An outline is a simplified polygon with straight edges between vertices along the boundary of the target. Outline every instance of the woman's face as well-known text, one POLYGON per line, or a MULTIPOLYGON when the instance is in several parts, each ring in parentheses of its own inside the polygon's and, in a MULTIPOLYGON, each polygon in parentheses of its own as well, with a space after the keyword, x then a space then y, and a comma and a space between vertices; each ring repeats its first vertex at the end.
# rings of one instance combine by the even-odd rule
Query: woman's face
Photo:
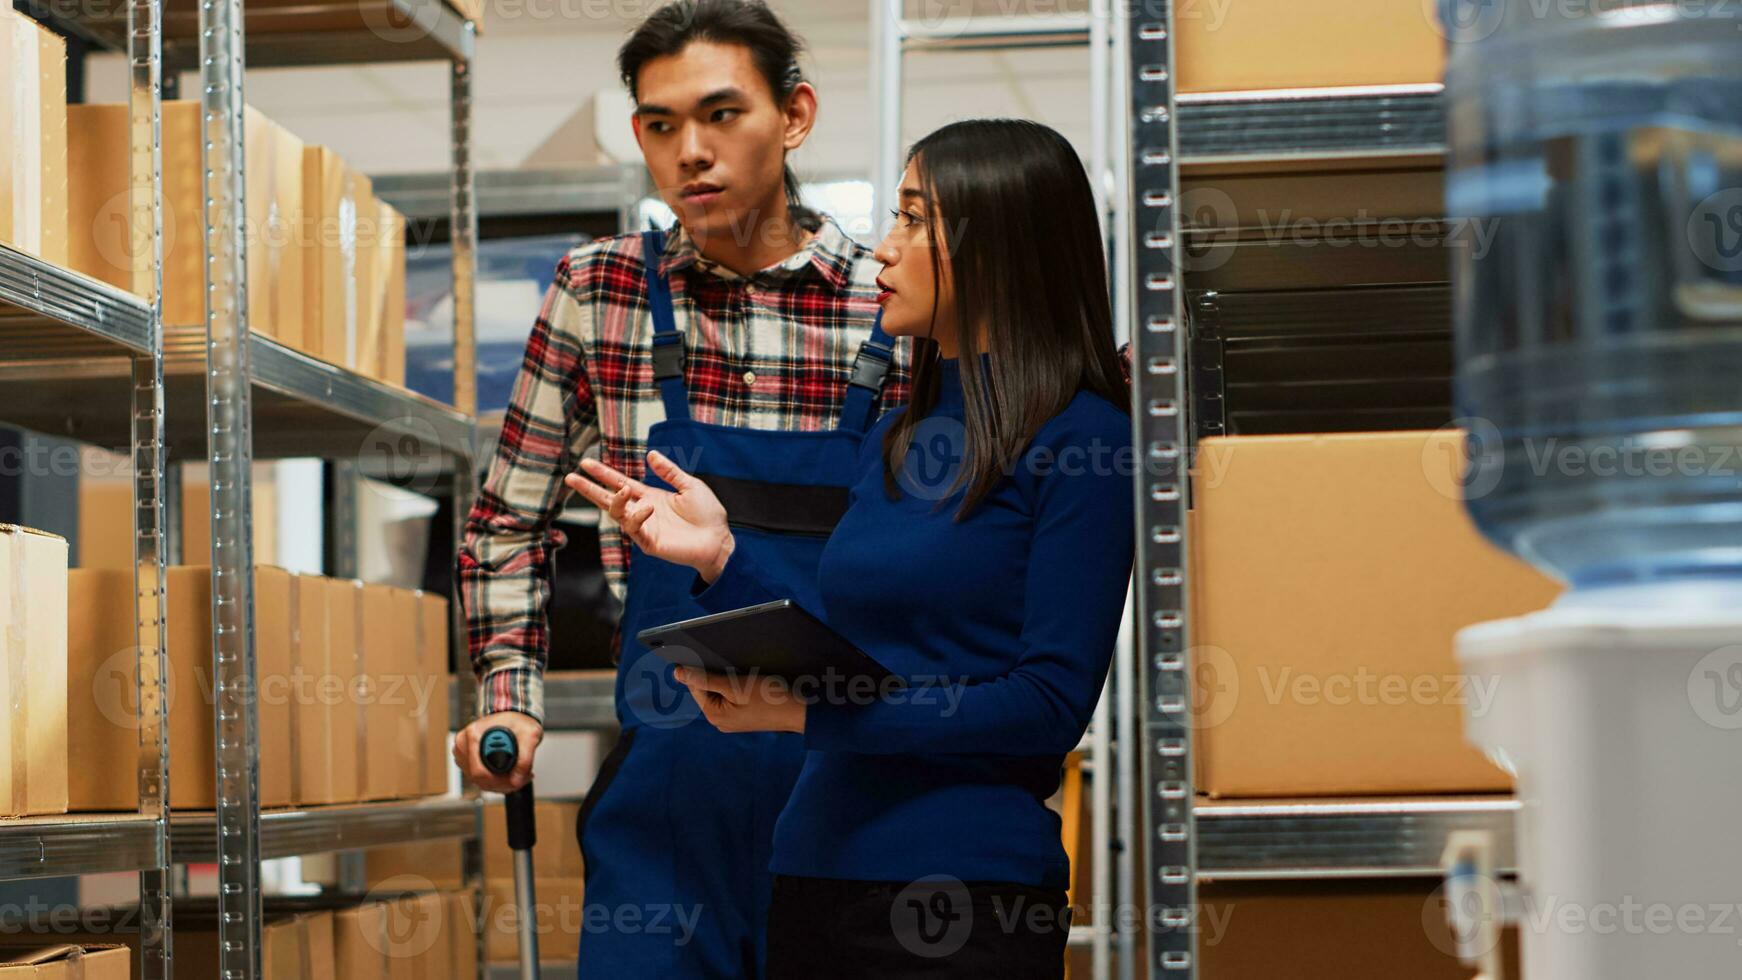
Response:
POLYGON ((935 202, 926 199, 917 173, 917 160, 906 168, 899 191, 899 199, 892 227, 873 255, 884 267, 878 279, 885 332, 895 336, 931 337, 938 341, 942 356, 955 357, 955 297, 946 244, 932 241, 929 226, 944 227, 942 216, 935 213, 935 202), (938 282, 933 281, 933 251, 938 255, 938 282))

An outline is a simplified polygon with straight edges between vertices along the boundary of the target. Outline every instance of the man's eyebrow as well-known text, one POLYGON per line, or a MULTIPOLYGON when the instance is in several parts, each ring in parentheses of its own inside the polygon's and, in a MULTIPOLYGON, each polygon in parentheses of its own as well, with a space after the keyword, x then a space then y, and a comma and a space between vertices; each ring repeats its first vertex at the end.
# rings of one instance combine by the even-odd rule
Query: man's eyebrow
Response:
MULTIPOLYGON (((697 104, 699 108, 704 108, 724 102, 742 101, 745 97, 743 91, 736 87, 726 87, 710 93, 700 99, 697 104)), ((669 106, 651 103, 639 103, 634 111, 637 116, 673 116, 679 114, 669 106)))
POLYGON ((699 100, 698 104, 701 108, 729 101, 740 101, 744 99, 743 91, 735 87, 726 87, 710 93, 699 100))

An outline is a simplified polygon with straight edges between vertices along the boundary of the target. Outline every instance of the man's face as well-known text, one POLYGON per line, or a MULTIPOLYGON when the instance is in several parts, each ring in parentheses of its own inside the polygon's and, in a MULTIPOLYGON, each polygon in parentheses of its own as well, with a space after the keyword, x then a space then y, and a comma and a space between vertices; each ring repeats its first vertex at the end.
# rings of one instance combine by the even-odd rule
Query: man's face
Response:
POLYGON ((768 83, 756 67, 750 50, 742 45, 695 42, 676 55, 653 59, 642 67, 638 81, 638 105, 635 118, 637 138, 660 195, 699 244, 715 236, 732 236, 744 245, 770 209, 782 205, 785 153, 801 144, 808 134, 815 98, 804 85, 787 106, 778 105, 768 83))

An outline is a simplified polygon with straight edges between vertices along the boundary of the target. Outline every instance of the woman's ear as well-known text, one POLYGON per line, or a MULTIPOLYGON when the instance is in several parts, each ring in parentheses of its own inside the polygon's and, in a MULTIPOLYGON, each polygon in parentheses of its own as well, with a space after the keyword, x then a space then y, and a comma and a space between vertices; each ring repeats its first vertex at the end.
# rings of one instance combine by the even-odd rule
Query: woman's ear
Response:
POLYGON ((818 103, 816 91, 809 82, 800 82, 786 101, 785 110, 786 123, 784 137, 784 146, 789 152, 798 149, 806 141, 816 122, 818 103))

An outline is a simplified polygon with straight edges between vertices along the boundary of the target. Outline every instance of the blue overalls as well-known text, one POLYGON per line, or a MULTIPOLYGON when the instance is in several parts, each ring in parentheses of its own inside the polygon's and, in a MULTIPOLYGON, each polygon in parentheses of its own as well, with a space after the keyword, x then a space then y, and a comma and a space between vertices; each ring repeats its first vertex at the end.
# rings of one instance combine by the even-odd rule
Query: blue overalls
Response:
MULTIPOLYGON (((577 829, 586 869, 579 952, 580 980, 754 980, 763 974, 773 826, 797 778, 804 754, 802 735, 783 733, 723 734, 709 725, 689 692, 672 678, 672 666, 635 640, 642 629, 706 614, 689 596, 695 572, 632 549, 615 695, 621 734, 581 808, 577 829)), ((825 541, 845 508, 857 452, 893 355, 892 342, 877 323, 858 353, 836 430, 771 432, 692 421, 683 376, 683 340, 675 322, 669 282, 657 271, 665 236, 649 231, 643 237, 647 300, 654 323, 653 361, 667 419, 651 427, 648 443, 706 482, 726 506, 738 548, 749 549, 758 562, 813 591, 797 598, 815 608, 815 575, 825 541)), ((650 470, 645 483, 666 487, 650 470)))

